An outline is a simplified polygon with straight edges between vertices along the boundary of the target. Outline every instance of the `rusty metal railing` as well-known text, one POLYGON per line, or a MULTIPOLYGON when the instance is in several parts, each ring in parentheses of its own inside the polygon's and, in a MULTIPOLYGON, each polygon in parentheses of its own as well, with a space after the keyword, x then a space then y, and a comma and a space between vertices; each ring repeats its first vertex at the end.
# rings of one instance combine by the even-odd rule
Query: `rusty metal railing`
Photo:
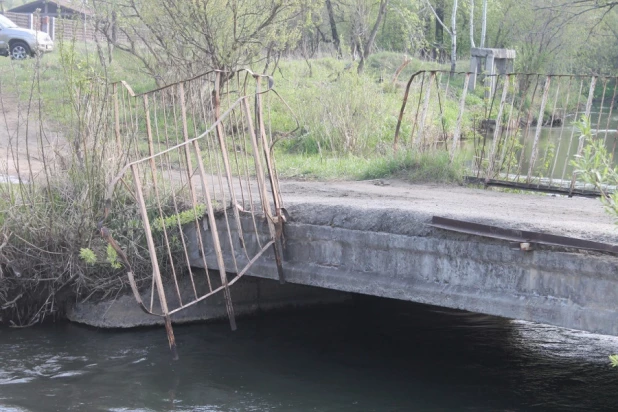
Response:
POLYGON ((480 182, 520 188, 562 192, 570 194, 589 194, 595 192, 596 188, 578 181, 572 163, 573 159, 582 153, 586 142, 575 123, 583 116, 588 118, 593 128, 593 139, 602 139, 611 155, 616 152, 618 118, 614 114, 618 81, 616 77, 514 73, 489 76, 474 90, 470 89, 470 73, 451 73, 447 71, 417 71, 407 82, 394 139, 394 151, 403 146, 423 151, 441 147, 449 150, 451 159, 459 153, 464 153, 470 176, 480 182))
POLYGON ((127 267, 128 279, 138 304, 147 313, 164 318, 170 347, 175 358, 176 348, 170 316, 186 309, 220 292, 224 295, 226 309, 231 328, 236 329, 234 310, 229 288, 245 274, 253 263, 269 249, 273 251, 280 281, 284 282, 281 241, 283 223, 282 202, 272 151, 273 140, 269 127, 269 111, 264 109, 273 96, 278 99, 271 78, 245 71, 231 72, 215 71, 137 96, 126 83, 115 83, 113 92, 114 131, 120 155, 127 158, 126 164, 110 184, 107 194, 107 218, 110 203, 126 201, 138 209, 142 221, 133 223, 143 236, 142 247, 147 250, 152 268, 150 300, 145 303, 124 249, 112 236, 112 232, 101 224, 101 233, 127 267), (266 221, 270 235, 265 240, 257 228, 266 221), (200 272, 191 266, 197 258, 204 270, 200 272), (182 291, 182 280, 190 284, 189 294, 182 291), (159 309, 155 307, 155 290, 159 301, 159 309), (197 250, 197 255, 191 255, 191 250, 197 250))

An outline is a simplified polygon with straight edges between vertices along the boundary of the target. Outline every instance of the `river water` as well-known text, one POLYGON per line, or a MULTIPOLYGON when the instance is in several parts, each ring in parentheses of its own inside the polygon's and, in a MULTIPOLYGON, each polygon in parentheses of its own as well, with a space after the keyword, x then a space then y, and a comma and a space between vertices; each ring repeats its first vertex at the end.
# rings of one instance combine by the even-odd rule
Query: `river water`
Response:
MULTIPOLYGON (((551 127, 547 126, 540 128, 537 157, 532 177, 542 176, 560 181, 564 180, 565 184, 569 184, 574 170, 572 163, 578 151, 579 139, 581 132, 573 123, 576 119, 574 114, 570 114, 563 120, 564 124, 551 127)), ((527 175, 530 165, 534 138, 537 131, 537 126, 531 126, 522 130, 504 130, 501 139, 502 143, 507 136, 512 137, 517 132, 517 145, 508 144, 508 152, 501 151, 499 158, 512 156, 511 167, 505 166, 503 172, 508 172, 514 176, 520 174, 527 175)), ((613 107, 611 118, 609 115, 610 107, 595 106, 591 114, 591 134, 596 139, 602 139, 608 152, 614 159, 618 159, 618 111, 613 107)), ((465 140, 462 144, 462 148, 465 158, 469 159, 468 168, 476 167, 480 157, 487 158, 491 150, 494 130, 488 130, 484 134, 480 133, 475 141, 471 139, 465 140)), ((510 164, 508 160, 503 164, 510 164)))
POLYGON ((264 315, 240 320, 238 332, 231 332, 226 324, 200 324, 175 327, 181 360, 171 362, 162 328, 121 331, 103 331, 65 323, 22 330, 0 330, 0 410, 5 411, 605 411, 618 410, 618 370, 609 367, 607 355, 618 352, 618 339, 548 326, 414 304, 371 298, 358 298, 350 305, 264 315))

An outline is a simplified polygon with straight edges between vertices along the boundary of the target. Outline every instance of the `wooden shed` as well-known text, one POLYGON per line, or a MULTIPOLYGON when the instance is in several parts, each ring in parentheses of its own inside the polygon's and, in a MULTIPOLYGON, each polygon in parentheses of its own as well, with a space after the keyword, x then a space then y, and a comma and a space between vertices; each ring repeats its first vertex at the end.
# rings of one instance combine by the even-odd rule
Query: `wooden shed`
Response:
POLYGON ((37 0, 21 5, 8 10, 9 13, 34 14, 38 8, 40 11, 40 16, 59 18, 73 18, 80 17, 85 20, 93 14, 91 10, 84 6, 84 2, 80 0, 71 1, 67 0, 37 0))

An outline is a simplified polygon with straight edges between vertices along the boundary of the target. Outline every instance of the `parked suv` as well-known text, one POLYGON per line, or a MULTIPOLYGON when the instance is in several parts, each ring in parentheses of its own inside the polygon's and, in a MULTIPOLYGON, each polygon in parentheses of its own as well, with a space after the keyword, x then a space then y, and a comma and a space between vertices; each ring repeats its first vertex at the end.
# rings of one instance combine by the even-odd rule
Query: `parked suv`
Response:
POLYGON ((0 15, 0 56, 10 56, 12 59, 19 60, 34 56, 39 53, 51 52, 54 47, 53 41, 47 33, 18 27, 18 26, 4 15, 0 15))

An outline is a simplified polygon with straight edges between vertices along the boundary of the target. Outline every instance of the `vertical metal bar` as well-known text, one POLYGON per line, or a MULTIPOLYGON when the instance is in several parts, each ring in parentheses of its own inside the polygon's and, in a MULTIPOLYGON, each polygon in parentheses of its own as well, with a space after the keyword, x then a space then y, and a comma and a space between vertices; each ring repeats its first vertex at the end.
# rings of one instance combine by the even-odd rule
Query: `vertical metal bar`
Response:
MULTIPOLYGON (((444 143, 446 148, 447 142, 447 136, 445 124, 444 113, 442 105, 441 93, 440 92, 441 76, 436 78, 436 84, 438 103, 439 112, 440 116, 440 120, 442 128, 444 143)), ((431 144, 432 150, 436 150, 438 141, 438 138, 435 138, 431 144)), ((448 80, 447 82, 447 88, 448 86, 448 80)), ((449 78, 450 81, 450 75, 449 78)))
POLYGON ((567 87, 567 95, 563 115, 562 123, 558 139, 558 143, 555 154, 554 161, 550 174, 549 186, 553 185, 553 178, 557 164, 562 144, 562 139, 565 126, 566 122, 567 111, 570 100, 571 87, 573 78, 573 76, 569 76, 569 81, 567 87))
POLYGON ((402 104, 399 115, 394 137, 393 148, 394 152, 396 153, 398 149, 398 144, 401 127, 405 110, 408 100, 410 88, 412 83, 415 78, 420 72, 415 72, 410 78, 406 86, 402 104))
MULTIPOLYGON (((149 103, 147 93, 143 97, 147 134, 150 157, 150 167, 158 210, 162 223, 162 227, 167 253, 171 263, 172 275, 180 305, 183 305, 178 283, 172 255, 166 226, 164 220, 164 216, 161 204, 159 191, 157 181, 157 173, 154 155, 155 154, 153 140, 149 103)), ((191 281, 195 297, 197 299, 197 294, 194 281, 192 274, 190 274, 191 281)))
POLYGON ((251 113, 248 101, 248 97, 245 97, 242 102, 247 120, 247 124, 252 144, 255 164, 256 166, 256 176, 258 183, 263 210, 265 214, 271 238, 274 242, 273 247, 276 259, 278 274, 280 282, 284 284, 285 280, 282 265, 281 256, 281 252, 277 246, 278 234, 273 219, 270 203, 267 196, 266 187, 264 180, 264 171, 261 163, 258 144, 251 116, 251 113))
MULTIPOLYGON (((238 208, 238 204, 234 188, 234 183, 228 156, 227 147, 225 141, 223 128, 221 123, 218 123, 216 127, 216 132, 219 140, 219 144, 221 149, 225 171, 231 198, 233 212, 237 227, 239 241, 242 248, 246 248, 242 232, 242 227, 238 208)), ((220 117, 220 96, 221 76, 221 72, 217 72, 215 79, 215 103, 214 101, 215 121, 217 121, 220 117)))
MULTIPOLYGON (((594 96, 595 85, 596 87, 597 76, 592 76, 591 80, 588 98, 585 111, 585 115, 589 120, 594 96)), ((585 140, 585 136, 580 136, 576 156, 580 156, 584 146, 585 140)), ((576 181, 577 176, 575 171, 573 172, 569 191, 569 197, 572 197, 572 193, 574 189, 576 181)))
MULTIPOLYGON (((520 95, 519 96, 519 102, 516 115, 514 127, 511 135, 512 141, 510 148, 506 148, 503 157, 504 161, 506 161, 506 156, 512 154, 515 159, 517 154, 512 152, 516 149, 516 144, 518 140, 518 134, 521 130, 522 113, 525 100, 524 96, 521 96, 522 88, 520 87, 521 83, 521 78, 523 76, 515 75, 514 87, 516 85, 516 91, 514 91, 511 111, 513 111, 515 102, 516 94, 520 95)), ((506 172, 507 179, 511 172, 511 163, 509 160, 506 172)), ((530 75, 528 74, 524 76, 526 76, 526 83, 528 80, 530 75)), ((513 166, 517 168, 519 167, 519 163, 513 166)), ((509 135, 507 131, 507 140, 509 139, 509 135)))
MULTIPOLYGON (((183 177, 183 172, 176 175, 172 169, 172 157, 170 153, 174 152, 169 152, 164 156, 167 161, 168 177, 172 185, 176 176, 180 177, 181 186, 184 185, 182 177, 183 177)), ((163 103, 163 113, 165 126, 164 127, 164 131, 166 147, 171 147, 167 123, 168 112, 166 108, 166 104, 165 93, 162 97, 163 103)), ((177 228, 182 232, 182 223, 180 219, 176 194, 172 187, 171 196, 175 212, 177 228)), ((187 268, 192 280, 194 279, 193 271, 191 268, 190 260, 187 254, 187 247, 184 235, 179 237, 183 247, 187 268)), ((212 291, 211 283, 208 274, 207 275, 209 290, 212 291)), ((176 151, 179 157, 179 164, 181 164, 181 157, 180 152, 176 151)), ((175 124, 177 125, 176 117, 174 108, 174 112, 172 115, 174 116, 175 124)), ((208 268, 205 266, 206 273, 208 273, 208 268)), ((173 98, 171 102, 176 102, 173 98)), ((176 137, 176 141, 178 144, 178 140, 176 137)), ((157 134, 158 132, 158 125, 157 127, 157 134)))
POLYGON ((596 127, 597 133, 598 136, 600 126, 601 118, 603 111, 604 102, 608 80, 606 77, 602 79, 603 83, 603 89, 600 107, 599 106, 599 111, 597 123, 596 127))
MULTIPOLYGON (((550 116, 549 135, 549 141, 546 147, 545 153, 543 157, 543 165, 547 164, 547 159, 551 145, 553 126, 555 122, 556 113, 557 105, 560 89, 560 85, 561 77, 558 77, 557 85, 554 100, 551 117, 550 116)), ((538 188, 542 182, 542 178, 544 177, 549 179, 549 186, 551 185, 552 177, 550 173, 550 169, 548 164, 548 169, 546 172, 550 176, 543 176, 538 180, 537 187, 538 188)), ((556 157, 556 153, 554 153, 554 157, 556 157)))
MULTIPOLYGON (((572 127, 571 130, 567 152, 563 166, 563 170, 561 176, 561 188, 564 181, 566 183, 565 178, 567 165, 568 165, 575 132, 575 127, 572 127)), ((583 89, 583 79, 580 79, 580 85, 579 90, 577 95, 577 99, 575 115, 574 120, 577 121, 579 113, 579 109, 582 91, 583 89)))
POLYGON ((502 124, 502 118, 504 109, 504 105, 506 101, 507 96, 510 77, 508 73, 505 77, 502 94, 500 102, 496 119, 496 125, 494 131, 494 135, 492 141, 492 145, 489 156, 488 161, 488 167, 486 177, 486 183, 488 183, 492 176, 495 162, 495 158, 497 151, 498 146, 498 142, 500 139, 502 124))
MULTIPOLYGON (((200 227, 198 221, 198 217, 195 211, 197 204, 195 189, 192 178, 192 171, 193 169, 191 159, 190 148, 188 144, 189 139, 188 132, 188 128, 186 112, 186 107, 184 93, 184 86, 183 82, 179 82, 178 88, 181 110, 181 114, 182 130, 185 144, 184 149, 186 160, 187 173, 188 177, 188 182, 190 190, 192 203, 194 210, 194 217, 196 233, 200 234, 200 227)), ((206 254, 202 238, 199 234, 197 237, 199 246, 202 253, 202 260, 207 274, 207 278, 210 290, 212 290, 212 286, 207 272, 208 270, 208 266, 206 260, 206 254)))
MULTIPOLYGON (((198 142, 194 139, 193 144, 197 156, 197 160, 199 171, 205 191, 204 195, 206 202, 209 223, 216 256, 222 285, 224 288, 224 295, 227 313, 231 329, 236 330, 236 324, 234 310, 228 285, 228 281, 223 256, 222 249, 220 243, 218 230, 214 214, 214 209, 212 203, 208 185, 208 181, 204 166, 200 148, 198 142)), ((200 231, 197 235, 201 238, 200 231)))
POLYGON ((461 97, 460 99, 459 112, 453 138, 450 157, 451 161, 453 160, 456 152, 459 146, 459 142, 461 134, 461 128, 465 106, 465 102, 467 94, 468 87, 470 79, 470 73, 466 73, 461 97))
MULTIPOLYGON (((250 168, 249 163, 248 157, 249 153, 247 142, 246 134, 242 134, 241 139, 243 144, 242 149, 244 153, 243 157, 244 161, 244 167, 245 171, 244 176, 248 194, 249 207, 254 231, 259 248, 262 249, 262 244, 259 236, 259 232, 257 228, 257 224, 255 216, 255 208, 252 188, 249 173, 250 168)), ((242 106, 240 112, 240 117, 241 131, 249 130, 245 123, 245 115, 244 116, 242 106)), ((238 90, 240 90, 240 84, 238 84, 238 90)))
POLYGON ((275 236, 273 246, 275 253, 275 261, 279 275, 279 279, 280 283, 285 283, 285 278, 283 272, 283 248, 281 244, 281 238, 283 235, 283 217, 281 211, 281 197, 279 193, 279 186, 273 160, 270 155, 270 140, 264 124, 264 117, 262 104, 261 79, 259 76, 257 82, 257 111, 259 118, 259 125, 264 154, 266 161, 266 166, 268 169, 268 176, 270 180, 270 188, 272 192, 276 218, 272 220, 275 227, 275 236))
MULTIPOLYGON (((523 160, 525 153, 526 144, 528 140, 528 136, 530 128, 532 121, 532 110, 528 110, 528 114, 526 123, 526 127, 525 131, 523 135, 523 142, 522 146, 515 179, 518 180, 520 176, 523 160)), ((531 99, 530 103, 530 107, 533 107, 534 101, 538 87, 540 78, 540 73, 537 77, 533 93, 531 99)), ((522 103, 525 99, 526 93, 522 97, 522 103)), ((523 91, 527 92, 527 89, 523 91)))
MULTIPOLYGON (((425 95, 423 105, 423 111, 421 117, 421 122, 420 122, 418 135, 416 136, 412 142, 412 146, 415 148, 417 141, 421 141, 421 146, 424 140, 424 134, 425 122, 429 106, 431 91, 431 86, 433 82, 436 75, 436 71, 431 71, 430 74, 429 85, 426 90, 426 94, 425 95)), ((422 151, 422 145, 420 149, 422 151)))
MULTIPOLYGON (((502 171, 504 166, 504 162, 506 157, 509 141, 509 136, 512 136, 511 130, 513 130, 513 114, 516 94, 514 88, 511 94, 511 100, 508 118, 505 129, 502 129, 502 133, 506 132, 504 137, 504 141, 501 152, 499 160, 499 170, 502 171)), ((512 85, 514 86, 515 82, 509 82, 509 89, 512 85)), ((505 177, 508 179, 508 169, 505 177)), ((517 122, 517 127, 515 130, 519 127, 517 122)))
POLYGON ((282 207, 280 203, 280 197, 278 193, 278 189, 273 162, 270 153, 270 140, 268 135, 265 130, 265 124, 263 118, 263 106, 261 91, 260 80, 258 79, 256 90, 257 90, 257 103, 258 105, 257 110, 259 117, 259 129, 263 144, 263 150, 272 190, 274 204, 276 211, 282 207))
POLYGON ((285 283, 282 266, 282 258, 283 252, 282 250, 281 239, 283 231, 283 219, 281 211, 281 198, 279 194, 277 180, 273 162, 270 155, 270 141, 268 135, 265 130, 265 126, 263 116, 263 112, 261 88, 261 77, 257 77, 256 94, 257 111, 259 119, 259 127, 264 154, 269 177, 275 210, 276 218, 272 218, 275 229, 275 235, 273 247, 274 247, 276 264, 279 274, 280 283, 285 283))
POLYGON ((425 76, 426 72, 424 71, 423 70, 419 93, 417 101, 417 105, 414 118, 414 122, 412 128, 410 136, 410 143, 412 148, 412 142, 414 141, 415 131, 416 133, 416 128, 418 124, 418 117, 421 105, 421 102, 424 88, 425 80, 425 76))
POLYGON ((544 112, 548 97, 550 85, 551 85, 551 76, 547 76, 543 92, 537 125, 534 138, 533 143, 530 161, 529 168, 526 181, 527 184, 530 184, 532 174, 536 161, 538 149, 538 144, 542 128, 544 112))
MULTIPOLYGON (((616 99, 616 93, 618 89, 617 85, 618 81, 618 77, 614 77, 614 89, 612 98, 609 111, 607 120, 606 125, 604 137, 604 144, 606 144, 607 140, 608 131, 610 124, 612 113, 613 113, 614 103, 616 99)), ((613 155, 613 150, 612 152, 612 157, 613 155)))
POLYGON ((137 165, 133 164, 131 168, 135 184, 137 201, 144 226, 144 230, 146 238, 152 266, 155 282, 163 316, 165 321, 165 325, 170 349, 174 360, 178 359, 177 350, 166 298, 157 258, 156 249, 152 235, 152 232, 149 220, 142 190, 142 184, 139 175, 139 171, 137 165))

